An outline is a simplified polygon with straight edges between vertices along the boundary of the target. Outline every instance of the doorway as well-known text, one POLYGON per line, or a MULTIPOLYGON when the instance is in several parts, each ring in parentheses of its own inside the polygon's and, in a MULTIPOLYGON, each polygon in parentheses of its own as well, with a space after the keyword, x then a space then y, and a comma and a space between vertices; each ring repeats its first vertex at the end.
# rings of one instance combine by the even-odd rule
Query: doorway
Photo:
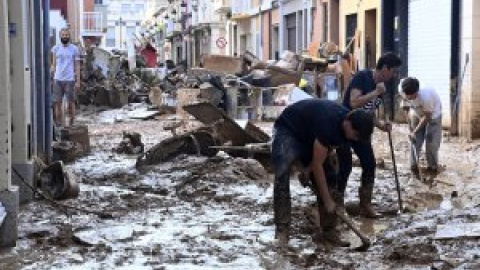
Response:
POLYGON ((371 69, 375 67, 377 56, 377 11, 376 9, 373 9, 365 11, 365 36, 364 40, 365 44, 364 48, 365 54, 364 53, 365 59, 365 67, 371 69))
POLYGON ((292 14, 285 16, 286 20, 287 44, 287 49, 293 52, 296 52, 297 43, 296 26, 296 13, 292 13, 292 14))
POLYGON ((279 32, 278 25, 276 25, 272 27, 273 29, 271 33, 271 51, 270 59, 280 60, 279 59, 279 32))
MULTIPOLYGON (((345 31, 346 37, 346 46, 348 46, 352 41, 355 37, 355 35, 357 27, 357 14, 346 15, 346 27, 345 31)), ((354 47, 352 43, 349 48, 349 52, 353 54, 355 46, 354 47)))

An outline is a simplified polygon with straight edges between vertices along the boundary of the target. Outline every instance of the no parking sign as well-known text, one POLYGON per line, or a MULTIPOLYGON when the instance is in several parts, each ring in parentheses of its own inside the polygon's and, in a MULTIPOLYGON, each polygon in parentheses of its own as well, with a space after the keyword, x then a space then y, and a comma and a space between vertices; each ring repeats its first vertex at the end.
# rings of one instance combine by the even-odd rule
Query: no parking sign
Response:
POLYGON ((217 47, 221 49, 225 48, 227 43, 226 39, 222 37, 221 37, 217 39, 216 42, 217 47))

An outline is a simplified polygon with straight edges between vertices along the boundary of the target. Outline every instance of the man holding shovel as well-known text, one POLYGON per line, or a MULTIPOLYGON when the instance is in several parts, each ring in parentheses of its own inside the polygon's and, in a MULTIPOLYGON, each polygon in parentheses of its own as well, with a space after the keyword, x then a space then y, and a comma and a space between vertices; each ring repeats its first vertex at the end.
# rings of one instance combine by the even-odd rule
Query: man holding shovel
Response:
POLYGON ((425 87, 420 88, 419 82, 416 78, 406 77, 400 84, 402 94, 404 98, 402 106, 407 115, 410 131, 409 138, 411 141, 410 159, 411 171, 419 179, 419 166, 418 162, 419 156, 423 143, 425 142, 427 165, 427 173, 434 175, 438 173, 438 153, 441 142, 442 134, 442 108, 441 99, 434 89, 425 87))
POLYGON ((283 244, 288 243, 291 218, 290 177, 292 166, 298 165, 310 181, 317 198, 323 234, 329 242, 341 242, 334 232, 336 205, 331 195, 332 189, 336 188, 336 173, 328 159, 329 154, 334 148, 351 141, 369 141, 373 130, 374 120, 371 114, 361 109, 350 111, 342 106, 331 101, 315 99, 307 99, 295 103, 287 107, 275 122, 272 149, 272 159, 275 171, 274 194, 274 219, 276 227, 276 238, 283 244))
MULTIPOLYGON (((368 111, 373 115, 382 102, 381 98, 385 91, 384 82, 387 82, 396 77, 397 69, 402 63, 400 58, 396 55, 392 53, 386 53, 380 57, 374 70, 361 70, 354 75, 348 86, 343 99, 343 105, 349 109, 363 108, 368 111)), ((352 170, 352 148, 360 160, 362 170, 361 181, 361 185, 359 189, 360 214, 368 218, 375 218, 379 216, 373 209, 371 204, 375 175, 376 166, 372 142, 353 142, 337 149, 337 153, 340 167, 340 181, 338 186, 341 198, 343 199, 349 177, 352 170)), ((391 132, 391 124, 387 122, 383 122, 376 120, 374 125, 383 131, 387 132, 391 132)))

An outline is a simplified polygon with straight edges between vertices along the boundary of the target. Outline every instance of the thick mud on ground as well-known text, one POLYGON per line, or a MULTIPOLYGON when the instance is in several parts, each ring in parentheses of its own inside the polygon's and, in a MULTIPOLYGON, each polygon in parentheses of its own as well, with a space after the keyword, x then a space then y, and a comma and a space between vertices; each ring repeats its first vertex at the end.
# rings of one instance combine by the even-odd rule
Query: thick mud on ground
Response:
MULTIPOLYGON (((478 228, 471 230, 469 237, 460 237, 454 234, 467 231, 461 224, 473 224, 480 222, 480 188, 478 158, 480 143, 445 137, 441 151, 441 162, 446 168, 432 181, 423 183, 411 177, 407 158, 408 146, 405 127, 396 125, 393 135, 396 158, 404 203, 409 211, 396 216, 386 216, 374 221, 354 217, 355 224, 374 241, 368 252, 357 252, 350 249, 330 246, 318 240, 318 216, 315 209, 315 198, 309 189, 303 188, 294 176, 291 181, 293 208, 292 238, 288 247, 279 247, 274 238, 273 209, 272 205, 273 185, 272 177, 254 160, 233 158, 221 153, 213 158, 182 156, 171 162, 145 168, 138 172, 135 167, 136 156, 114 154, 112 150, 122 140, 122 131, 139 131, 147 149, 172 134, 161 129, 171 118, 142 121, 127 120, 128 109, 92 113, 86 111, 79 119, 88 124, 91 137, 92 153, 67 166, 78 177, 81 190, 79 198, 68 200, 63 203, 112 214, 114 218, 104 218, 72 210, 65 211, 40 200, 21 207, 18 247, 0 252, 0 269, 283 269, 480 269, 480 250, 478 242, 478 228)), ((379 210, 394 210, 398 207, 395 183, 387 135, 377 131, 375 141, 378 167, 374 203, 379 210)), ((355 168, 349 184, 347 202, 357 202, 360 168, 355 168)), ((356 246, 360 245, 359 239, 342 224, 342 236, 356 246)), ((271 132, 271 123, 260 123, 261 128, 271 132)), ((194 122, 185 122, 185 130, 199 124, 194 122)))

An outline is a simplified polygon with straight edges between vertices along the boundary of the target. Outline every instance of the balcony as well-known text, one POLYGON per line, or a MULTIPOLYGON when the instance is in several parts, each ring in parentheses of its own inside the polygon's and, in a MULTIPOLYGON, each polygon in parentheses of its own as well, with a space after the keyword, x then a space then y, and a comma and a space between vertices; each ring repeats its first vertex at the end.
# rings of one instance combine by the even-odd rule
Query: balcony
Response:
POLYGON ((103 36, 104 34, 104 23, 103 16, 102 12, 83 12, 82 16, 81 35, 84 36, 103 36))
POLYGON ((173 20, 169 20, 167 26, 166 33, 166 37, 169 38, 170 38, 176 35, 181 33, 182 31, 182 27, 181 23, 175 22, 173 20))
MULTIPOLYGON (((229 0, 214 0, 214 10, 217 12, 222 13, 226 13, 230 11, 231 9, 231 1, 229 0)), ((241 0, 240 2, 242 2, 241 0)), ((238 3, 238 0, 237 1, 238 3)))
POLYGON ((232 15, 231 19, 234 20, 239 20, 248 18, 252 15, 250 15, 251 5, 251 1, 233 1, 231 6, 232 10, 232 15))

